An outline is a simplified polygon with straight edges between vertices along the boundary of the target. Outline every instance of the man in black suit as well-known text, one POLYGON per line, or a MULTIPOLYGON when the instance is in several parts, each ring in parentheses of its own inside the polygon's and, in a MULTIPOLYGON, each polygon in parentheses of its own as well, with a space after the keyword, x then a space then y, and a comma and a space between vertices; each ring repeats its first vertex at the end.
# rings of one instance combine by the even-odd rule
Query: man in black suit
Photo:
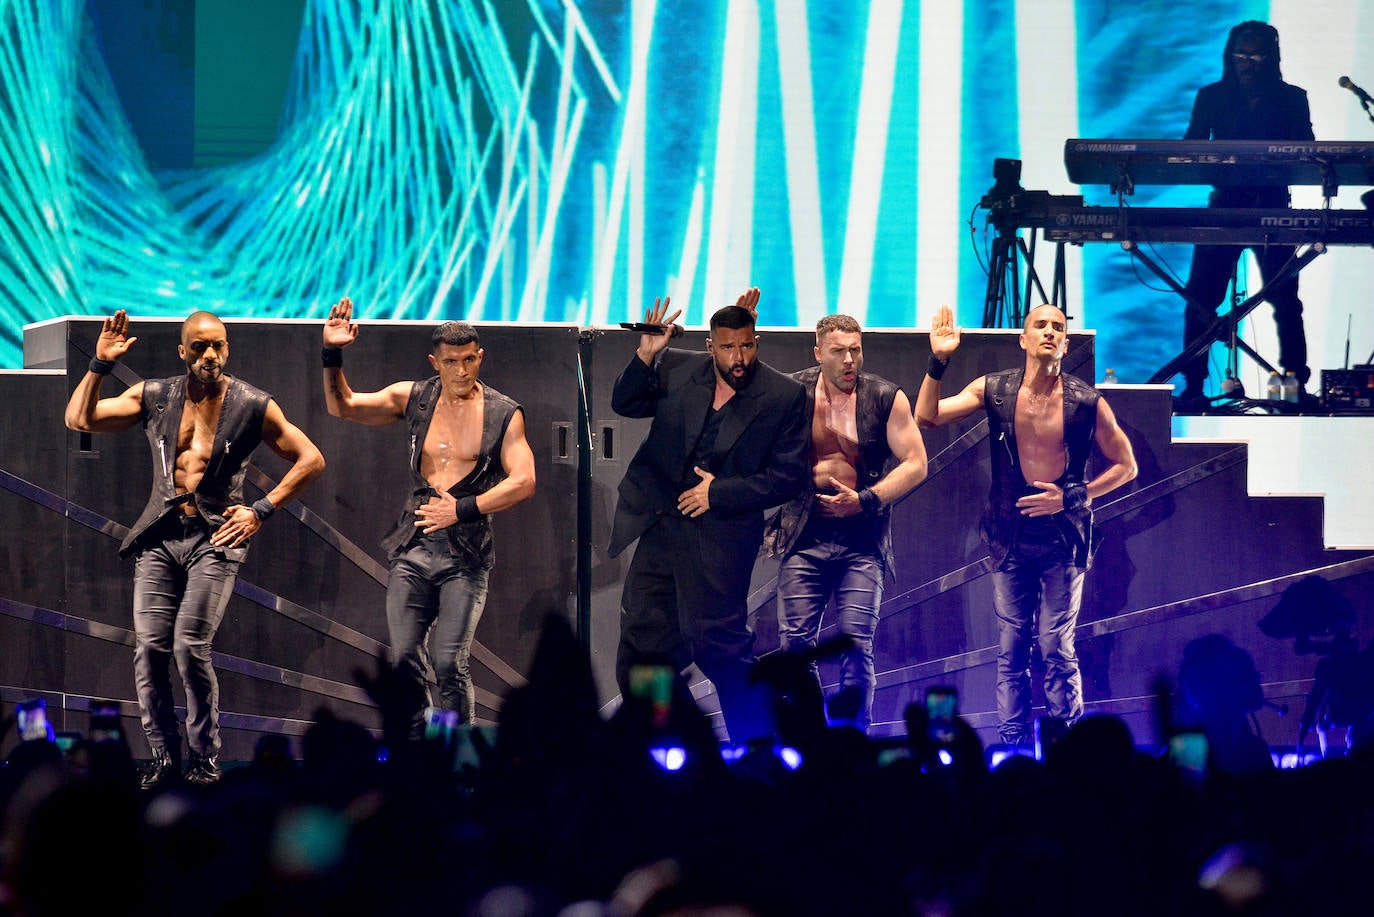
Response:
POLYGON ((758 360, 754 309, 760 296, 757 287, 712 315, 706 355, 666 348, 680 310, 669 313, 670 299, 657 300, 644 321, 665 327, 661 334, 643 334, 635 354, 615 382, 611 406, 622 416, 654 419, 621 484, 609 552, 614 558, 638 537, 639 541, 624 586, 616 675, 623 696, 630 696, 630 671, 638 662, 667 658, 680 670, 694 661, 715 687, 731 739, 739 743, 771 732, 765 692, 750 681, 754 638, 747 621, 747 596, 753 565, 763 537, 763 511, 787 501, 809 482, 808 427, 802 386, 758 360))
MULTIPOLYGON (((1280 69, 1279 35, 1268 23, 1253 20, 1240 23, 1229 32, 1223 55, 1223 79, 1202 87, 1197 93, 1185 140, 1310 140, 1314 138, 1306 91, 1283 81, 1280 69)), ((1292 246, 1270 245, 1256 248, 1267 300, 1272 304, 1279 343, 1281 366, 1305 385, 1310 376, 1301 303, 1296 275, 1274 284, 1273 280, 1295 252, 1292 246)), ((1240 246, 1198 245, 1195 249, 1186 288, 1184 342, 1186 346, 1209 329, 1224 298, 1228 282, 1244 249, 1240 246)), ((1218 187, 1211 193, 1208 206, 1230 208, 1288 208, 1289 188, 1279 185, 1218 187)), ((1209 370, 1206 350, 1183 368, 1185 387, 1179 398, 1179 410, 1191 412, 1207 403, 1203 387, 1209 370)))

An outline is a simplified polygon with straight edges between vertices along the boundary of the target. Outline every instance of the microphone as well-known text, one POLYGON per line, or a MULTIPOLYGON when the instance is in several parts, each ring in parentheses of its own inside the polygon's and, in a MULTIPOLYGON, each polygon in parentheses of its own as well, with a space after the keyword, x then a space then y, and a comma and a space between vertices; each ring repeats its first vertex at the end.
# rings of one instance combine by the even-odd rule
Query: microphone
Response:
POLYGON ((683 327, 675 323, 670 326, 661 324, 638 322, 622 322, 618 324, 623 329, 643 334, 661 335, 667 328, 671 327, 671 337, 677 337, 683 333, 683 327))
POLYGON ((1374 102, 1374 97, 1372 97, 1364 90, 1356 84, 1352 82, 1348 76, 1341 76, 1338 81, 1340 86, 1349 90, 1357 96, 1363 104, 1368 105, 1374 102))

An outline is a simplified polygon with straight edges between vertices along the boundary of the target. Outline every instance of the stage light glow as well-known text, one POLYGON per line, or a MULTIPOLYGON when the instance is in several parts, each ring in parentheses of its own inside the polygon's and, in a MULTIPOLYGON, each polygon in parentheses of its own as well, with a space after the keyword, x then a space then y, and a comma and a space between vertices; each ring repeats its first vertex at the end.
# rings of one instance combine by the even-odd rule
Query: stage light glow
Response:
POLYGON ((1294 769, 1307 766, 1322 760, 1321 755, 1313 752, 1298 753, 1290 752, 1283 753, 1271 753, 1271 757, 1276 768, 1283 769, 1294 769))
POLYGON ((737 745, 728 745, 721 748, 721 755, 723 760, 728 763, 737 761, 743 758, 749 750, 747 746, 737 745))
POLYGON ((1035 758, 1034 753, 1029 747, 993 746, 988 754, 990 769, 995 769, 1011 758, 1021 756, 1035 758))
POLYGON ((685 748, 678 746, 656 746, 649 749, 650 755, 657 764, 665 771, 674 772, 681 770, 687 761, 687 752, 685 748))

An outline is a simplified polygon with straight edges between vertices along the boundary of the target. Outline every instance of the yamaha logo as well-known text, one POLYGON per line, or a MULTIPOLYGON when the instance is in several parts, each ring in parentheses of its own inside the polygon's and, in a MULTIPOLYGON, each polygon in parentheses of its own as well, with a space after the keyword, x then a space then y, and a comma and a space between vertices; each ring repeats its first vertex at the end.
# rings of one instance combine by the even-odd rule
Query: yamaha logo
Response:
POLYGON ((1080 142, 1074 146, 1074 152, 1097 152, 1102 153, 1133 152, 1137 150, 1137 144, 1133 143, 1107 142, 1100 143, 1080 142))

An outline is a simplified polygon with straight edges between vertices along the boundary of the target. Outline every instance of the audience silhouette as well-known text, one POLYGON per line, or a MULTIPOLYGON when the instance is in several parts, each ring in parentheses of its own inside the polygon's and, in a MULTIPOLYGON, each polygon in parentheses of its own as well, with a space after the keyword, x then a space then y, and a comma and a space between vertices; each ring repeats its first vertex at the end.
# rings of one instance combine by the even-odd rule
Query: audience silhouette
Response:
POLYGON ((929 730, 923 703, 908 707, 906 739, 879 739, 789 712, 789 691, 802 690, 784 660, 758 669, 774 688, 779 736, 724 753, 682 678, 670 676, 666 692, 637 692, 603 720, 584 650, 563 618, 552 616, 543 630, 526 683, 506 698, 498 728, 439 729, 420 742, 408 738, 411 703, 390 671, 359 676, 382 712, 378 731, 319 710, 294 759, 283 736, 263 737, 251 762, 227 769, 220 784, 140 791, 128 747, 121 738, 82 742, 65 755, 51 741, 22 742, 0 769, 0 915, 95 913, 234 915, 466 914, 576 917, 713 913, 746 915, 1257 914, 1317 913, 1358 901, 1374 823, 1374 756, 1362 748, 1291 771, 1258 765, 1259 747, 1241 737, 1240 751, 1227 751, 1256 702, 1250 657, 1223 636, 1193 641, 1180 666, 1173 730, 1202 729, 1213 754, 1201 772, 1178 766, 1167 752, 1138 747, 1120 718, 1090 714, 1038 759, 1016 754, 991 770, 975 731, 958 718, 949 731, 929 730))

